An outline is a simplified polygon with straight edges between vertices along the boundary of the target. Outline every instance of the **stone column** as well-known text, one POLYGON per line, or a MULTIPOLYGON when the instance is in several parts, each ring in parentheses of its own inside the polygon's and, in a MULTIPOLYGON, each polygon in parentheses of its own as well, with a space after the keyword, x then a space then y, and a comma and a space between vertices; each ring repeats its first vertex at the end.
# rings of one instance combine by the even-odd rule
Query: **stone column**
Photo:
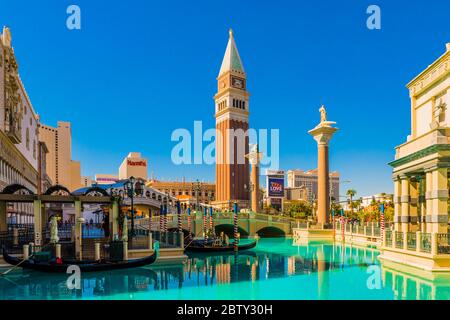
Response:
POLYGON ((75 210, 75 256, 77 260, 82 260, 82 214, 81 209, 82 205, 80 200, 75 200, 74 204, 75 210))
POLYGON ((430 227, 432 233, 447 233, 448 223, 448 198, 449 194, 448 187, 448 168, 439 168, 439 167, 432 171, 432 187, 430 192, 429 197, 432 203, 432 211, 430 219, 431 229, 430 227))
POLYGON ((260 161, 262 158, 262 153, 258 153, 258 146, 254 144, 254 150, 245 156, 249 159, 249 163, 251 164, 252 168, 251 172, 250 183, 252 187, 251 194, 250 199, 251 197, 251 211, 256 213, 259 209, 259 175, 260 174, 259 167, 260 161))
POLYGON ((401 195, 402 197, 401 183, 400 179, 398 176, 394 178, 394 223, 395 231, 400 231, 401 229, 401 195))
POLYGON ((119 225, 118 227, 119 208, 119 205, 118 200, 114 197, 110 206, 109 218, 110 226, 110 235, 112 241, 117 233, 118 236, 119 225))
POLYGON ((7 202, 5 201, 0 201, 0 231, 4 232, 7 231, 7 202))
POLYGON ((418 181, 414 179, 415 180, 410 180, 410 194, 409 215, 409 232, 416 232, 418 229, 418 211, 419 183, 418 181))
POLYGON ((426 230, 426 219, 425 221, 426 215, 426 200, 425 193, 426 185, 426 181, 424 176, 422 176, 420 181, 419 182, 419 189, 418 204, 418 208, 420 208, 419 227, 421 228, 417 231, 425 232, 426 230))
POLYGON ((401 204, 401 220, 400 218, 401 226, 401 232, 408 232, 409 223, 410 205, 410 183, 409 178, 405 176, 400 176, 401 182, 401 196, 400 200, 401 204))
POLYGON ((34 200, 33 207, 34 205, 34 244, 39 246, 42 245, 42 210, 41 206, 42 206, 41 200, 34 200))
POLYGON ((330 126, 325 123, 321 123, 314 129, 308 132, 315 138, 318 145, 318 193, 317 197, 318 201, 317 217, 318 223, 327 223, 329 219, 328 214, 330 208, 329 185, 329 161, 328 157, 329 143, 333 135, 338 129, 330 126))
POLYGON ((430 221, 433 211, 433 204, 431 196, 433 178, 432 171, 428 170, 424 172, 426 172, 426 183, 425 192, 426 210, 424 216, 425 221, 426 225, 425 230, 426 233, 431 233, 431 223, 430 225, 431 219, 430 221))

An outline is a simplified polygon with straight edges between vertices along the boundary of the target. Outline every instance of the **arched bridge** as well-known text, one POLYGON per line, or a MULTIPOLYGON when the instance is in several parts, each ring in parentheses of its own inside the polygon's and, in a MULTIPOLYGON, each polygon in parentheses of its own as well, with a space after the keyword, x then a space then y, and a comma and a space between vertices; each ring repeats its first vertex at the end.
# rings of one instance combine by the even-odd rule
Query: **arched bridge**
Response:
MULTIPOLYGON (((262 214, 246 213, 238 213, 238 225, 241 236, 253 236, 257 234, 261 237, 282 237, 292 235, 292 230, 296 225, 295 219, 262 214)), ((223 232, 229 235, 233 233, 233 228, 234 224, 233 213, 227 212, 213 213, 213 224, 216 232, 223 232)), ((203 213, 198 212, 190 215, 190 231, 197 235, 202 235, 204 219, 203 213)), ((169 214, 167 217, 167 229, 177 229, 178 225, 177 214, 169 214)), ((153 216, 151 222, 151 230, 159 230, 160 226, 160 216, 153 216)), ((135 220, 135 224, 143 228, 148 229, 150 225, 150 219, 143 219, 135 220)), ((182 228, 186 233, 189 228, 188 218, 187 214, 181 214, 182 228)), ((210 217, 208 213, 207 220, 207 227, 209 227, 210 221, 210 217)))

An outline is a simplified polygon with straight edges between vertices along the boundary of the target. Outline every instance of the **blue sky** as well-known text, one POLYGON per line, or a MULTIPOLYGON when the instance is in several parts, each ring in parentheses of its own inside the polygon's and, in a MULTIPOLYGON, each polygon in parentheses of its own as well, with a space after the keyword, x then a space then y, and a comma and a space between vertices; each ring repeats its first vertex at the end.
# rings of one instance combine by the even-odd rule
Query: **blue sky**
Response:
POLYGON ((387 163, 393 159, 395 146, 404 142, 410 130, 410 110, 407 83, 445 51, 445 43, 450 41, 449 1, 440 0, 416 1, 369 1, 359 0, 337 1, 193 1, 128 1, 45 0, 41 1, 9 1, 0 12, 0 24, 10 26, 21 75, 33 104, 43 123, 55 126, 58 119, 73 122, 73 159, 81 160, 83 176, 98 173, 115 173, 124 156, 131 151, 138 151, 148 158, 150 169, 157 177, 168 179, 187 178, 214 179, 214 166, 190 165, 174 166, 169 158, 174 142, 170 141, 172 131, 177 128, 193 129, 194 120, 202 120, 204 127, 214 127, 214 104, 212 98, 216 90, 216 80, 228 38, 228 28, 233 28, 237 45, 248 76, 248 89, 251 94, 251 128, 280 129, 280 167, 287 170, 293 168, 311 169, 316 167, 316 144, 307 131, 315 126, 319 119, 318 109, 321 101, 326 105, 330 120, 336 121, 340 130, 332 140, 330 153, 331 169, 340 171, 343 180, 352 180, 342 189, 355 188, 359 196, 392 191, 391 170, 387 163), (366 8, 371 4, 379 4, 382 14, 382 30, 369 30, 366 26, 366 8), (76 3, 81 9, 81 30, 67 30, 66 25, 66 7, 76 3))

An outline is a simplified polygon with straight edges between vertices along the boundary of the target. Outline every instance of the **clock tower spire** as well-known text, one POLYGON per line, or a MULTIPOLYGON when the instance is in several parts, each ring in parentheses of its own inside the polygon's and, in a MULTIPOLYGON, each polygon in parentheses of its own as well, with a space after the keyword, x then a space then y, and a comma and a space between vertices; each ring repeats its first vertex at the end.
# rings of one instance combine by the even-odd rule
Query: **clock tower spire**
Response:
POLYGON ((215 103, 216 133, 216 205, 225 208, 230 208, 233 202, 237 202, 241 208, 249 206, 249 165, 248 160, 245 156, 249 151, 249 140, 247 132, 249 127, 249 94, 246 88, 246 75, 234 38, 233 32, 230 28, 229 34, 229 38, 222 63, 217 79, 218 85, 217 93, 214 97, 215 103))

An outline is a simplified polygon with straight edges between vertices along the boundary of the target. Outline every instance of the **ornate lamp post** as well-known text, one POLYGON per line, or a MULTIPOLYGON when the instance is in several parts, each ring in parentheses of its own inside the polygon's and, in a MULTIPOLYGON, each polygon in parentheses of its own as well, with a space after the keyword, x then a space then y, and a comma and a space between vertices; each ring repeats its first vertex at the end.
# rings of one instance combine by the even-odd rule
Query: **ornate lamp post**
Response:
POLYGON ((135 185, 135 179, 132 175, 124 185, 124 188, 127 195, 130 199, 131 205, 131 238, 133 238, 134 234, 134 205, 135 185))

